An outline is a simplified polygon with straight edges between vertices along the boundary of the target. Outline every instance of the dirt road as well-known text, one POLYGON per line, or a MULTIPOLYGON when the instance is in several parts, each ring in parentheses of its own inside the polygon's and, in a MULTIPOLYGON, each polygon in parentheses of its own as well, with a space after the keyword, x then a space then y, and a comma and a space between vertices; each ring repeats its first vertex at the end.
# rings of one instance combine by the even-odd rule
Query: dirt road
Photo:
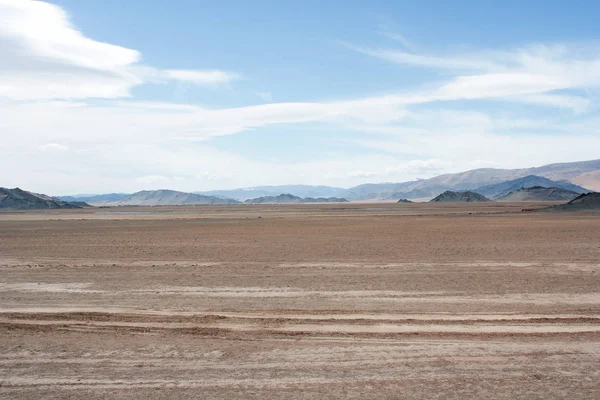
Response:
POLYGON ((34 213, 0 213, 0 398, 88 398, 310 399, 315 398, 431 399, 496 398, 501 399, 600 398, 600 213, 521 213, 521 205, 351 205, 313 206, 258 206, 99 210, 34 213))

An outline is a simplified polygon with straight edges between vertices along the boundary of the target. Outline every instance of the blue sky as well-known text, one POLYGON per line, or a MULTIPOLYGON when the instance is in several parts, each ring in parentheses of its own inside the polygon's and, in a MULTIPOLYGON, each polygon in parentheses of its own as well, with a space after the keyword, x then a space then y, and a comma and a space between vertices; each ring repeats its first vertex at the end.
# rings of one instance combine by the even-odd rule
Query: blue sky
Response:
POLYGON ((482 167, 511 168, 596 158, 600 155, 600 120, 597 116, 600 80, 600 30, 595 17, 600 14, 600 3, 593 1, 401 1, 93 1, 67 0, 47 2, 0 0, 0 158, 19 167, 2 177, 1 185, 59 194, 167 188, 192 191, 272 184, 322 184, 347 187, 365 182, 402 181, 482 167))

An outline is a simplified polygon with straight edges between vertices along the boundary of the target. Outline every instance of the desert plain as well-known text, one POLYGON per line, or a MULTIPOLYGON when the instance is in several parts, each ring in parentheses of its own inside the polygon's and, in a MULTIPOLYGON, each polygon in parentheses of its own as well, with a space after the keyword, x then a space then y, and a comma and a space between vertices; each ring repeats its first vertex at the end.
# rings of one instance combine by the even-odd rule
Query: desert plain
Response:
POLYGON ((477 398, 510 399, 600 399, 600 212, 522 212, 544 206, 538 203, 491 203, 463 204, 356 204, 99 208, 78 210, 0 212, 0 398, 13 399, 233 399, 454 399, 477 398))

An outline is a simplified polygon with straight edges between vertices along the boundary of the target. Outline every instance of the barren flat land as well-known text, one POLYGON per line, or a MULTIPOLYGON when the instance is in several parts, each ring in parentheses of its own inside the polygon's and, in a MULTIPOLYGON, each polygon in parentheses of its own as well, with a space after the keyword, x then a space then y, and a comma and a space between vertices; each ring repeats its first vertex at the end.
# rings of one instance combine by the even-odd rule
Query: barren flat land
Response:
POLYGON ((116 208, 0 213, 0 398, 15 399, 233 399, 468 399, 600 399, 600 212, 521 212, 543 206, 535 203, 425 204, 362 204, 116 208))

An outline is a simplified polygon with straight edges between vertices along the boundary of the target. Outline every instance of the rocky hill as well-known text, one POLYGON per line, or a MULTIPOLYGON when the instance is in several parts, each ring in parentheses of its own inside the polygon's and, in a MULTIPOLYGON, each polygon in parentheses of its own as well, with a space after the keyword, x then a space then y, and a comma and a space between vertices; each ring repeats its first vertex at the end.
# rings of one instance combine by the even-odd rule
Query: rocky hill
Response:
POLYGON ((485 186, 472 190, 475 192, 485 196, 491 199, 498 199, 507 195, 520 189, 527 188, 541 187, 544 188, 557 188, 562 189, 576 193, 576 194, 588 192, 589 190, 567 181, 554 181, 543 177, 532 175, 528 175, 528 176, 512 180, 485 186))
POLYGON ((551 211, 593 211, 600 210, 600 193, 594 192, 589 193, 581 194, 567 203, 550 207, 544 210, 551 211))
POLYGON ((348 202, 346 199, 334 197, 324 198, 321 197, 317 198, 308 197, 304 198, 290 194, 281 194, 277 196, 265 196, 257 198, 251 199, 246 200, 245 203, 250 204, 274 204, 297 203, 331 203, 348 202))
POLYGON ((482 202, 491 201, 491 200, 477 193, 469 191, 461 192, 450 191, 446 191, 429 201, 431 202, 482 202))
POLYGON ((114 206, 167 206, 190 205, 214 205, 239 204, 237 200, 220 198, 213 196, 207 196, 170 190, 156 190, 152 191, 142 191, 134 193, 116 201, 105 203, 105 205, 114 206))
POLYGON ((579 193, 572 191, 559 188, 549 188, 537 186, 536 187, 524 188, 513 191, 506 195, 496 200, 500 201, 569 201, 577 197, 579 193))
POLYGON ((12 189, 0 188, 0 209, 21 210, 46 209, 70 209, 81 208, 89 205, 81 202, 77 203, 68 202, 42 194, 35 193, 26 191, 19 188, 12 189))

